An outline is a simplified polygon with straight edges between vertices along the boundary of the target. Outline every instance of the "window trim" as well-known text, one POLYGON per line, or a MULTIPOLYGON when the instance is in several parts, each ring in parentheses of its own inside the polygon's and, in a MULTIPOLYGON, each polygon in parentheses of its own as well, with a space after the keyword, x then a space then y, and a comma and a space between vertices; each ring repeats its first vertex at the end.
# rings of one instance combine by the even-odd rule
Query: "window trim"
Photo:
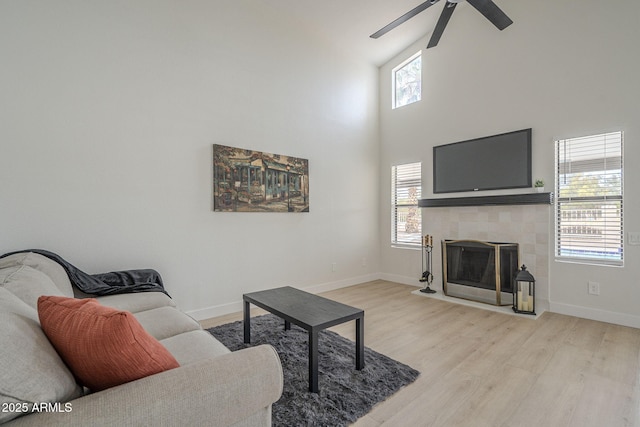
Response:
POLYGON ((422 193, 422 162, 413 162, 394 165, 391 166, 391 237, 391 246, 395 248, 412 248, 410 249, 420 248, 421 244, 422 228, 422 213, 418 203, 422 193), (398 240, 398 215, 397 213, 398 207, 415 207, 419 217, 418 231, 410 234, 415 236, 415 241, 403 240, 398 240), (411 174, 413 171, 413 175, 409 175, 409 180, 417 181, 419 184, 415 203, 397 203, 398 199, 398 190, 409 187, 398 186, 398 168, 403 168, 405 174, 411 174))
POLYGON ((422 51, 418 51, 397 66, 393 68, 391 74, 392 86, 392 110, 395 109, 410 105, 422 100, 422 62, 421 60, 420 81, 420 94, 419 98, 415 101, 405 104, 401 105, 397 105, 398 103, 396 97, 396 73, 402 69, 417 58, 422 56, 422 51))
MULTIPOLYGON (((624 178, 624 131, 614 131, 580 137, 559 139, 554 142, 555 160, 555 213, 554 234, 555 240, 554 255, 556 261, 605 266, 624 266, 624 178), (574 216, 562 215, 568 213, 561 208, 568 204, 584 202, 619 202, 619 207, 614 220, 619 217, 619 226, 614 226, 614 231, 620 233, 619 240, 620 248, 619 257, 613 258, 605 256, 586 256, 562 254, 562 227, 588 227, 584 224, 566 223, 574 216), (619 171, 619 193, 600 195, 594 193, 586 196, 563 195, 561 188, 562 167, 566 168, 582 163, 578 161, 560 163, 566 154, 561 153, 561 147, 563 143, 585 139, 600 138, 603 150, 612 149, 620 152, 619 168, 605 166, 609 156, 587 159, 593 161, 602 161, 605 169, 598 172, 619 171), (611 142, 607 142, 607 137, 612 138, 611 142)), ((580 211, 593 211, 593 209, 585 208, 574 212, 580 215, 580 211)), ((596 218, 602 218, 602 207, 600 214, 596 218)))

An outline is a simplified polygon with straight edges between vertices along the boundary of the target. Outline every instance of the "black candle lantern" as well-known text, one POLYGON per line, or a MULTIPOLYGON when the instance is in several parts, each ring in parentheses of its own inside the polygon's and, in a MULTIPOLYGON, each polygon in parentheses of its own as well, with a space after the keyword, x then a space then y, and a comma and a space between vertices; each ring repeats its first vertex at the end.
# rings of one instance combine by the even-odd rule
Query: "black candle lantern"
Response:
POLYGON ((525 265, 523 265, 516 275, 513 290, 513 311, 518 313, 535 315, 535 279, 527 270, 525 265))

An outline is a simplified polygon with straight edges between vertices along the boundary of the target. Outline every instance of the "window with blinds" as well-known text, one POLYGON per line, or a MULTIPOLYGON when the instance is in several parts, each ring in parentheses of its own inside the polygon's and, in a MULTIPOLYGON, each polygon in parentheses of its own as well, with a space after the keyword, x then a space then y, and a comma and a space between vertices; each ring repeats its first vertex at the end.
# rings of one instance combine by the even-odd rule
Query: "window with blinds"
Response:
POLYGON ((623 265, 623 132, 614 132, 604 134, 556 141, 556 255, 557 259, 600 264, 623 265))
POLYGON ((418 205, 418 201, 421 197, 421 163, 417 163, 405 164, 392 166, 392 180, 391 184, 392 192, 391 198, 392 202, 392 222, 391 237, 392 245, 405 246, 419 246, 421 241, 422 228, 421 219, 421 211, 418 205))

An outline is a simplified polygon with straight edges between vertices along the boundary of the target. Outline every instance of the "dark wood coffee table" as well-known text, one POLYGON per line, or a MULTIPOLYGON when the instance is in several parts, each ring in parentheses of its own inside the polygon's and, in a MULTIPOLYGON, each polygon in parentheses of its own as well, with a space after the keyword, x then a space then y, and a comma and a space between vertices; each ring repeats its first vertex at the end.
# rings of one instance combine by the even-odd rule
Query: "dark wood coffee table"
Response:
POLYGON ((308 331, 309 337, 308 351, 309 355, 309 391, 318 393, 318 334, 321 330, 352 320, 356 319, 356 370, 364 369, 364 311, 356 308, 290 287, 282 287, 273 289, 245 294, 243 295, 244 307, 244 343, 250 343, 250 304, 253 304, 276 315, 284 320, 285 330, 289 330, 292 323, 308 331))

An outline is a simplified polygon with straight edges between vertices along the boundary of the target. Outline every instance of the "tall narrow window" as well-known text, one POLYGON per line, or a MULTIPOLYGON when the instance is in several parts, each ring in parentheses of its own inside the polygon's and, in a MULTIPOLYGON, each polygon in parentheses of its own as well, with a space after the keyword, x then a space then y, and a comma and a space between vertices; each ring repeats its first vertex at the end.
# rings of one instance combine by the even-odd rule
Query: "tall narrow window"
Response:
POLYGON ((392 108, 398 108, 421 100, 421 52, 418 52, 397 67, 393 69, 392 73, 393 93, 393 103, 392 108))
POLYGON ((422 228, 421 221, 421 212, 418 206, 418 201, 421 197, 421 163, 417 163, 405 164, 392 166, 392 224, 391 237, 392 245, 398 245, 419 246, 421 241, 422 228))
POLYGON ((603 134, 556 141, 556 255, 557 259, 600 264, 623 265, 623 132, 617 132, 603 134))

